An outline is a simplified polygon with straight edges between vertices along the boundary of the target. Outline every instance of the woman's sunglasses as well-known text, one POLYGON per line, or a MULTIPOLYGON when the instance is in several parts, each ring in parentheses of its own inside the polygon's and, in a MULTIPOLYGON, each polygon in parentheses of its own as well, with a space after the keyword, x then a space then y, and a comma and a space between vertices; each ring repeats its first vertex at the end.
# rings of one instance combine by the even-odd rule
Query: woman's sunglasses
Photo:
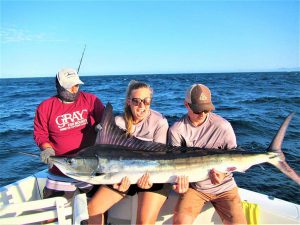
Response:
POLYGON ((131 98, 131 102, 132 102, 134 106, 138 106, 143 102, 145 106, 147 106, 151 104, 151 100, 153 100, 149 97, 143 99, 137 98, 131 98))

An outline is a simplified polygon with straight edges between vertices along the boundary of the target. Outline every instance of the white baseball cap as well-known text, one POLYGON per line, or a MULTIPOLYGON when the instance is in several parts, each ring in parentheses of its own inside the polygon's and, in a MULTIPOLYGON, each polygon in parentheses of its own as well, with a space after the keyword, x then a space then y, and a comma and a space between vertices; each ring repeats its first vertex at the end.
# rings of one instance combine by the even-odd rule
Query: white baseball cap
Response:
POLYGON ((70 89, 72 86, 80 84, 84 84, 79 78, 78 74, 77 74, 76 70, 75 70, 71 68, 64 68, 59 71, 56 76, 57 76, 58 81, 61 86, 66 89, 70 89))

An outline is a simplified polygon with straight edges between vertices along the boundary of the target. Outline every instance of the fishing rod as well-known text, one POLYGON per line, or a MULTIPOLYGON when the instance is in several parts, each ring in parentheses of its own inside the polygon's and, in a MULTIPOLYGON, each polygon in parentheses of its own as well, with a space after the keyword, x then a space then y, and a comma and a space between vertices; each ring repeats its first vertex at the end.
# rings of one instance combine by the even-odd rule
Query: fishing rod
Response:
POLYGON ((79 65, 77 70, 77 74, 79 74, 80 68, 82 61, 85 51, 86 47, 86 43, 83 51, 82 54, 79 65))
MULTIPOLYGON (((14 150, 9 152, 14 153, 21 154, 34 157, 40 157, 40 154, 28 153, 30 152, 15 151, 14 150)), ((77 70, 77 74, 79 73, 81 64, 83 59, 86 48, 86 44, 85 43, 84 49, 82 53, 82 54, 79 65, 77 70)))
POLYGON ((16 151, 13 150, 9 152, 14 153, 26 155, 36 157, 40 157, 40 154, 30 153, 28 152, 16 151))

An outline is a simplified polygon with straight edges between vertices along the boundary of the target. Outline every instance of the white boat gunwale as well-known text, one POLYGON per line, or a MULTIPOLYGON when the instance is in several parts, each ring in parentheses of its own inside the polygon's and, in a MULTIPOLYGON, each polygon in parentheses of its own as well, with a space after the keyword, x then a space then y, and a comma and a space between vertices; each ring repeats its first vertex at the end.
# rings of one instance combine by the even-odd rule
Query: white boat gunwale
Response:
MULTIPOLYGON (((0 188, 0 224, 7 222, 11 224, 19 224, 17 219, 12 219, 24 215, 24 210, 33 207, 32 204, 37 206, 36 210, 48 201, 54 202, 46 199, 42 200, 42 193, 48 174, 47 170, 44 170, 16 182, 0 188)), ((252 203, 260 205, 260 224, 300 224, 300 205, 290 202, 241 188, 239 188, 239 192, 243 200, 252 203)), ((72 205, 68 206, 65 201, 59 198, 61 202, 64 202, 65 207, 59 206, 62 211, 57 210, 56 214, 52 212, 50 216, 58 218, 58 214, 62 213, 66 220, 66 224, 79 224, 88 218, 87 207, 87 200, 85 194, 81 194, 77 193, 72 205)), ((137 204, 137 195, 133 196, 128 196, 123 200, 114 206, 109 212, 108 221, 113 224, 135 224, 137 204)), ((158 217, 156 225, 165 224, 172 224, 172 212, 178 196, 175 192, 171 192, 166 202, 162 208, 158 217)), ((218 215, 210 203, 204 206, 204 208, 196 220, 194 224, 208 224, 222 224, 218 215)), ((36 218, 32 218, 36 223, 36 218)), ((65 221, 64 218, 60 221, 65 221)), ((42 219, 39 215, 39 219, 42 219)))

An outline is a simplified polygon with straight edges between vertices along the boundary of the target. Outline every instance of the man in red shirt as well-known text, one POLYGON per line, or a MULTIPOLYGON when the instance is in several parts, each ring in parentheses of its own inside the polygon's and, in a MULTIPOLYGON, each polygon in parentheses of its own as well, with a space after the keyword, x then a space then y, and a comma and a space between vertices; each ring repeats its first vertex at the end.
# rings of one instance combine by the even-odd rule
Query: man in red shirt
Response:
MULTIPOLYGON (((41 150, 41 159, 44 163, 49 164, 49 175, 44 192, 44 197, 50 197, 65 194, 64 191, 74 191, 80 182, 77 182, 63 176, 61 172, 56 167, 51 165, 50 156, 66 154, 70 152, 75 153, 81 149, 90 146, 94 144, 96 136, 95 125, 99 123, 105 107, 101 101, 94 95, 89 93, 83 92, 79 90, 79 85, 83 83, 74 69, 67 68, 59 71, 56 76, 56 83, 57 95, 49 98, 41 103, 37 108, 34 120, 34 139, 36 143, 41 150)), ((86 184, 80 184, 86 187, 86 184)))

